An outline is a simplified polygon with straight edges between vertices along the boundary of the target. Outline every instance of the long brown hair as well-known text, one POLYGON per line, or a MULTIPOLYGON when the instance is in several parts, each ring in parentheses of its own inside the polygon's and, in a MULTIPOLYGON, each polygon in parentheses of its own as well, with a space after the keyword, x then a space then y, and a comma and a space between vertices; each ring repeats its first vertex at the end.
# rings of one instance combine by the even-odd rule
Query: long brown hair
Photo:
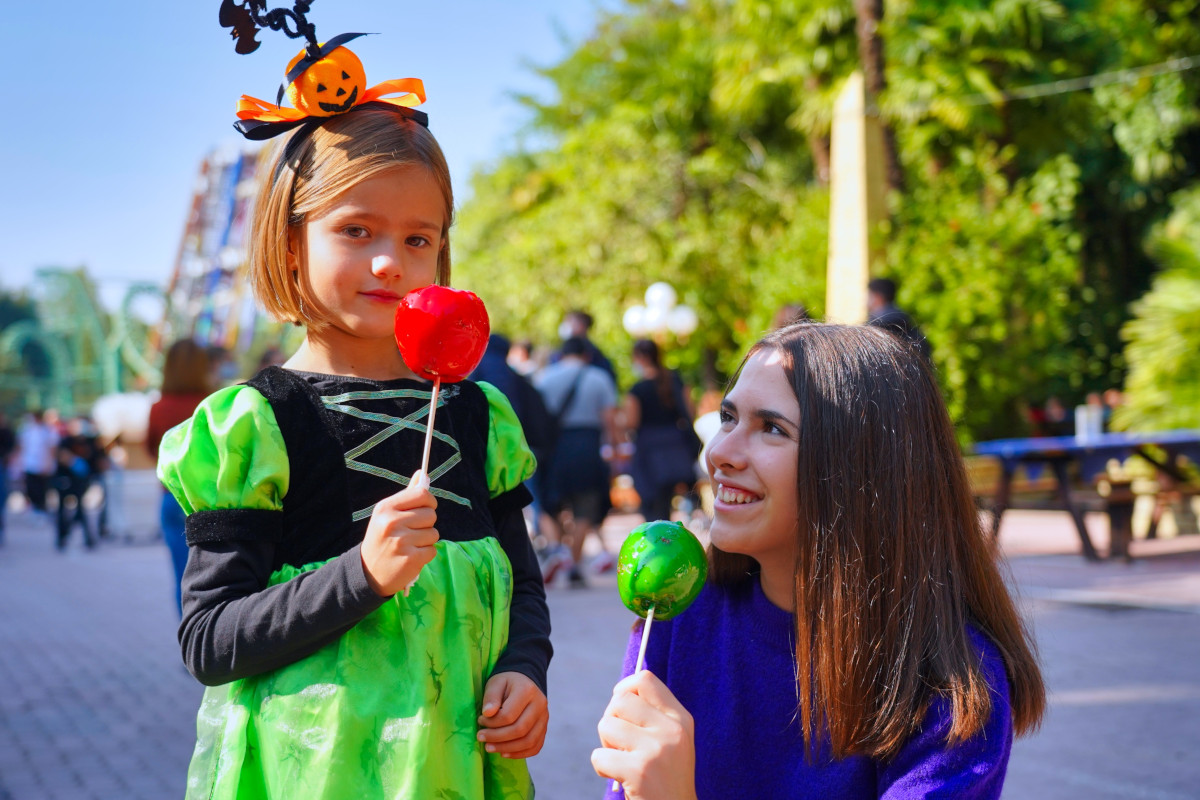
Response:
POLYGON ((205 395, 213 391, 210 359, 206 349, 190 339, 180 339, 172 344, 168 350, 164 361, 161 391, 162 395, 194 394, 205 395))
MULTIPOLYGON (((933 698, 946 697, 954 717, 947 742, 958 743, 983 729, 992 707, 980 657, 969 635, 970 624, 996 644, 1006 667, 1015 732, 1022 735, 1037 727, 1045 710, 1045 688, 1032 643, 1005 585, 993 549, 984 536, 949 418, 930 367, 913 348, 888 332, 872 327, 801 323, 767 334, 746 356, 765 349, 779 352, 800 408, 797 543, 794 590, 799 721, 810 755, 827 735, 835 759, 856 753, 887 760, 916 732, 933 698)), ((710 548, 713 581, 727 585, 744 581, 755 565, 749 558, 710 548)))

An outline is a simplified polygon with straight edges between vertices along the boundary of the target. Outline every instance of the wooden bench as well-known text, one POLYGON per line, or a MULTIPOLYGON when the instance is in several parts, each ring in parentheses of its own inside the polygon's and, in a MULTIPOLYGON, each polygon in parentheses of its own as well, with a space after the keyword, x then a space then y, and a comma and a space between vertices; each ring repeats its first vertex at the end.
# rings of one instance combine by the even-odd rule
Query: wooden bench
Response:
MULTIPOLYGON (((1158 526, 1165 511, 1172 508, 1179 533, 1197 533, 1195 516, 1190 507, 1191 499, 1200 494, 1200 485, 1169 466, 1156 461, 1149 461, 1155 473, 1154 478, 1139 478, 1139 471, 1127 469, 1129 464, 1112 460, 1105 471, 1091 476, 1078 476, 1075 484, 1065 487, 1071 506, 1082 512, 1095 511, 1108 513, 1110 521, 1111 555, 1128 558, 1128 544, 1133 538, 1134 505, 1138 497, 1151 496, 1155 502, 1144 538, 1156 539, 1158 526)), ((1030 471, 1026 465, 1018 466, 1013 475, 1009 495, 1003 509, 997 509, 1002 475, 1002 461, 995 456, 971 455, 964 458, 971 489, 979 508, 992 514, 992 536, 998 536, 999 518, 996 512, 1011 508, 1040 509, 1063 509, 1063 493, 1054 470, 1044 467, 1030 471)))
MULTIPOLYGON (((1066 510, 1079 518, 1075 520, 1076 527, 1082 530, 1084 524, 1081 514, 1088 511, 1105 511, 1115 515, 1114 519, 1124 519, 1127 513, 1119 506, 1127 500, 1124 494, 1109 497, 1101 493, 1098 482, 1082 480, 1078 482, 1082 489, 1070 484, 1060 488, 1058 474, 1067 475, 1065 465, 1056 465, 1056 469, 1046 465, 1018 465, 1014 471, 1007 496, 1001 496, 1003 469, 1001 458, 987 455, 966 455, 964 459, 971 490, 977 506, 991 516, 990 531, 993 540, 998 540, 1001 515, 1008 509, 1066 510)), ((1081 534, 1082 545, 1086 556, 1092 560, 1097 556, 1088 539, 1081 534)), ((1132 494, 1128 499, 1128 518, 1132 519, 1132 494)))

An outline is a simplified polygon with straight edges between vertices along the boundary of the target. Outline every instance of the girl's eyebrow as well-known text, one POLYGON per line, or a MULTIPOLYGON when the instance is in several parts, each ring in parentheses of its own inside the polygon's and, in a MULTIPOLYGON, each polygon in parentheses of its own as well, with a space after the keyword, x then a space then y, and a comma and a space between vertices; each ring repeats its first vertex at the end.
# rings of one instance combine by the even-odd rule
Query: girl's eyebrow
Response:
MULTIPOLYGON (((773 423, 782 423, 791 429, 798 430, 798 424, 782 413, 769 409, 755 409, 754 415, 761 420, 773 423)), ((736 405, 728 399, 724 399, 721 403, 721 409, 722 411, 736 415, 736 405)))
MULTIPOLYGON (((388 220, 386 216, 372 211, 367 207, 343 206, 332 213, 335 218, 349 218, 361 219, 375 222, 388 220)), ((440 222, 418 218, 411 218, 403 221, 405 226, 423 230, 439 232, 443 229, 440 222)))

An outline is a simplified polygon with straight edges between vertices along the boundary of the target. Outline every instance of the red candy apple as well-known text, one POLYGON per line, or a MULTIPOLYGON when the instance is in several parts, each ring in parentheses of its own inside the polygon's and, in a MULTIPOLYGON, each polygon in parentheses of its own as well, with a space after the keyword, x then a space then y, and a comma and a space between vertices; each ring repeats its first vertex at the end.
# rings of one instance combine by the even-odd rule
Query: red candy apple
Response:
POLYGON ((479 363, 485 351, 490 331, 488 315, 482 300, 472 292, 438 285, 430 285, 409 292, 401 301, 396 311, 394 328, 396 341, 405 364, 417 375, 430 381, 457 382, 467 377, 479 363))

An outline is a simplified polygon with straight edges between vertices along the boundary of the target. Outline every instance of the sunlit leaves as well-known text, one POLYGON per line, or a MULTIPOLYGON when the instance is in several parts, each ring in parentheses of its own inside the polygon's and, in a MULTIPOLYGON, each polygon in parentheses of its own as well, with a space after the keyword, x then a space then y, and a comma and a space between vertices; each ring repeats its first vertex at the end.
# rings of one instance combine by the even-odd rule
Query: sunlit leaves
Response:
POLYGON ((1130 369, 1126 389, 1126 404, 1114 416, 1114 425, 1133 430, 1157 430, 1177 428, 1200 428, 1200 255, 1200 188, 1196 188, 1175 197, 1176 212, 1152 234, 1151 251, 1166 269, 1155 278, 1152 289, 1134 304, 1134 316, 1122 330, 1130 369))

